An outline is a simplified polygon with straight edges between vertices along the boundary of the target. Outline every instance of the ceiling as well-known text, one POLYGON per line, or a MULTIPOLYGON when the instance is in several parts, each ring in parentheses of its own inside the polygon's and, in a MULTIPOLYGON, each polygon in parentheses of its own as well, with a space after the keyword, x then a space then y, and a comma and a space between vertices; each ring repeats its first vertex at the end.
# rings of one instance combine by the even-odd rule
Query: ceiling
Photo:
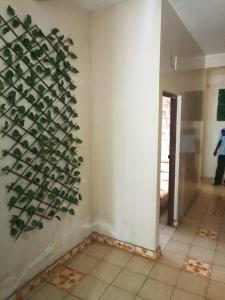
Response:
POLYGON ((77 3, 83 7, 88 10, 93 11, 115 4, 117 4, 124 1, 125 0, 75 0, 77 3))
POLYGON ((199 45, 206 54, 212 54, 225 53, 225 0, 169 0, 172 5, 183 22, 199 45))

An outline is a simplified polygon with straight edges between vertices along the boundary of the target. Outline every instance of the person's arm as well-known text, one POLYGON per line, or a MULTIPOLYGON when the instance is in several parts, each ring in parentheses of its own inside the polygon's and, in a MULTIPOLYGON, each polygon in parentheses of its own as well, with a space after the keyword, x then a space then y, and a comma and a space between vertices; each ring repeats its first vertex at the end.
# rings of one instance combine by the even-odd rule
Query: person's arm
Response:
POLYGON ((222 141, 223 140, 219 140, 219 141, 214 152, 214 156, 218 155, 217 154, 218 149, 221 147, 222 141))

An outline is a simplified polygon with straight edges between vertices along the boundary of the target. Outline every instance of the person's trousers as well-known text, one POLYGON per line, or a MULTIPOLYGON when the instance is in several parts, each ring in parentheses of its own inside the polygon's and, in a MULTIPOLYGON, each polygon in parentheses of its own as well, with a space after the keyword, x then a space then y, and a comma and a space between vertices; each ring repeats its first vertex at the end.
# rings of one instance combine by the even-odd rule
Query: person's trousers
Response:
POLYGON ((222 183, 223 175, 224 177, 225 165, 225 155, 219 155, 218 158, 218 164, 215 177, 215 183, 219 183, 218 184, 222 183))

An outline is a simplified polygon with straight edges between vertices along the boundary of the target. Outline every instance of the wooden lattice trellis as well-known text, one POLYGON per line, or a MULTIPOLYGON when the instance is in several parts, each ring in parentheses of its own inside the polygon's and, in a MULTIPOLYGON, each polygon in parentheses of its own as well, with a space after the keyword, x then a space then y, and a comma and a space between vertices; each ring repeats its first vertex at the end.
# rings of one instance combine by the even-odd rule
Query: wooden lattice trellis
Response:
POLYGON ((76 87, 71 78, 70 74, 79 72, 70 62, 78 57, 69 49, 73 42, 71 38, 65 38, 56 27, 46 36, 37 25, 33 25, 31 16, 27 15, 23 21, 16 15, 14 10, 9 6, 7 10, 8 15, 7 19, 0 15, 0 109, 2 128, 2 138, 9 147, 5 147, 3 154, 11 163, 1 169, 10 177, 10 182, 7 187, 9 197, 8 204, 11 214, 11 234, 17 238, 24 232, 43 227, 43 219, 51 220, 55 217, 60 220, 60 212, 67 212, 74 216, 75 212, 72 205, 77 205, 81 199, 78 186, 81 180, 79 168, 83 161, 77 150, 81 141, 74 133, 80 129, 75 120, 78 116, 74 108, 77 101, 72 94, 76 87))

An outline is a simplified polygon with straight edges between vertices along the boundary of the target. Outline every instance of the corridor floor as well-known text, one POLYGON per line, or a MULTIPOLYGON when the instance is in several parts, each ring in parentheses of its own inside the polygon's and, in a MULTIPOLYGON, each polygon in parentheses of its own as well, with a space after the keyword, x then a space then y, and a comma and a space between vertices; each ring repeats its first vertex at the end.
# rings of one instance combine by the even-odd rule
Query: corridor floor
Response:
MULTIPOLYGON (((91 245, 65 265, 55 276, 38 288, 26 299, 35 300, 98 300, 148 300, 225 300, 225 201, 220 192, 216 193, 214 189, 206 186, 200 193, 198 197, 194 202, 183 221, 164 246, 160 259, 156 262, 104 245, 96 243, 91 245)), ((224 195, 224 186, 221 190, 224 195)))

